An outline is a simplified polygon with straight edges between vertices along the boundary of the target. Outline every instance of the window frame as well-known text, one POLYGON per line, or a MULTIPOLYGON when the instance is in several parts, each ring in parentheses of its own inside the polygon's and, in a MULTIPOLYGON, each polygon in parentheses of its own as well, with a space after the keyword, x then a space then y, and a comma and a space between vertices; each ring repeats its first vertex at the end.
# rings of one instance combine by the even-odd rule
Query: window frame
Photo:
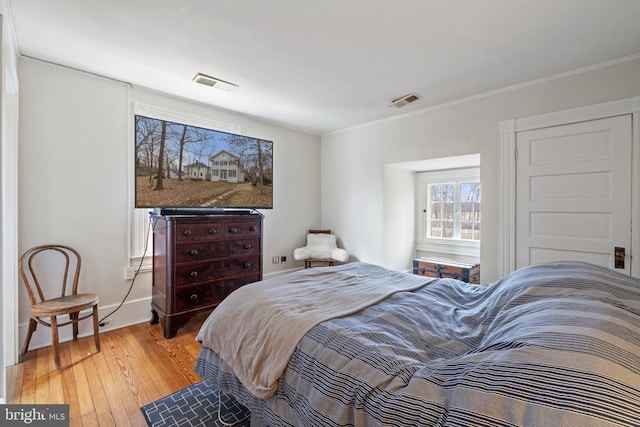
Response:
MULTIPOLYGON (((480 240, 468 240, 444 238, 425 237, 429 213, 428 185, 432 184, 473 181, 480 181, 480 167, 473 167, 471 168, 466 168, 431 171, 416 172, 416 250, 433 253, 466 256, 479 258, 480 254, 480 240)), ((455 200, 455 205, 459 204, 459 200, 455 200)), ((459 217, 453 221, 459 223, 459 217)), ((479 211, 482 212, 482 206, 479 211)))

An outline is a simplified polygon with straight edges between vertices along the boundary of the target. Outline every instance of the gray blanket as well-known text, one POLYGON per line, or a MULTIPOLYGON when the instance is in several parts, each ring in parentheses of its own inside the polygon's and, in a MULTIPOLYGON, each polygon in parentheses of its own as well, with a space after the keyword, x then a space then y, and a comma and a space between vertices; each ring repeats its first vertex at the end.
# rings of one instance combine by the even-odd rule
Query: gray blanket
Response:
POLYGON ((285 370, 287 363, 301 338, 314 326, 323 321, 357 312, 399 291, 410 291, 422 287, 433 279, 391 271, 375 265, 360 263, 351 263, 331 269, 321 268, 308 269, 245 286, 234 292, 219 305, 203 325, 196 339, 217 353, 233 370, 242 383, 256 396, 262 398, 271 397, 277 388, 277 381, 285 370))

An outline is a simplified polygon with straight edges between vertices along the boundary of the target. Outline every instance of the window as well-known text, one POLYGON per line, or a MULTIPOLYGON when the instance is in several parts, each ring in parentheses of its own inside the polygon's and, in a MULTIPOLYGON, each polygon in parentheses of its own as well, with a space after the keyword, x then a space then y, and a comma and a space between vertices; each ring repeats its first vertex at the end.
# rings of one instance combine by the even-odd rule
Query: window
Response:
POLYGON ((452 253, 472 256, 479 252, 479 244, 481 236, 481 188, 478 168, 461 169, 417 173, 417 206, 419 211, 417 215, 417 249, 433 252, 452 253))
POLYGON ((426 238, 438 238, 464 240, 480 240, 480 181, 471 181, 463 181, 432 184, 427 184, 427 198, 426 219, 427 223, 426 232, 426 238))
MULTIPOLYGON (((130 243, 129 254, 130 264, 125 269, 125 278, 131 279, 139 267, 141 271, 150 271, 152 267, 152 235, 149 220, 149 209, 134 209, 134 201, 135 171, 131 167, 130 174, 130 188, 131 192, 130 201, 131 205, 130 228, 130 243)), ((242 129, 239 125, 217 121, 207 118, 184 114, 179 112, 139 102, 134 102, 134 113, 151 117, 168 120, 225 132, 240 134, 242 129)), ((132 132, 130 153, 134 153, 134 140, 132 132)), ((197 177, 197 171, 192 171, 193 177, 197 177)), ((133 129, 134 118, 132 114, 131 125, 133 129)), ((212 174, 217 175, 215 169, 212 174)))

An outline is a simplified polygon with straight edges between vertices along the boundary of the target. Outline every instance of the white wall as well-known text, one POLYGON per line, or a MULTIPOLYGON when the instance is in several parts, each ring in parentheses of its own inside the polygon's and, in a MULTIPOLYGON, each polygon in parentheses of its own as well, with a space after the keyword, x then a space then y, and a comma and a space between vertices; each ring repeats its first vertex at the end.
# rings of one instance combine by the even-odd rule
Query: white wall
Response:
POLYGON ((15 363, 18 343, 15 327, 17 318, 16 304, 18 279, 17 260, 17 229, 18 225, 17 204, 17 158, 18 142, 17 138, 18 108, 17 49, 11 20, 6 14, 8 7, 5 0, 0 3, 1 25, 1 58, 0 83, 1 87, 0 106, 2 120, 0 127, 0 187, 1 191, 0 206, 0 287, 1 291, 0 324, 2 335, 0 342, 0 353, 2 360, 0 375, 0 404, 6 403, 6 373, 3 368, 15 363))
POLYGON ((435 108, 322 136, 322 159, 321 180, 322 202, 322 227, 334 229, 355 259, 381 264, 396 269, 409 269, 411 264, 411 256, 398 257, 398 252, 408 253, 407 248, 413 244, 413 226, 406 223, 413 210, 413 189, 406 175, 385 166, 398 163, 452 156, 481 154, 482 208, 481 278, 484 283, 498 279, 499 264, 498 259, 500 239, 500 141, 498 125, 501 120, 524 117, 631 97, 640 94, 640 58, 537 82, 435 108))
MULTIPOLYGON (((319 171, 320 138, 238 115, 171 98, 139 89, 132 89, 126 84, 31 59, 21 58, 19 62, 20 93, 19 212, 20 217, 19 240, 19 253, 35 245, 52 242, 66 243, 77 248, 83 256, 82 289, 100 294, 100 316, 112 311, 125 295, 131 282, 124 279, 124 270, 129 264, 128 232, 130 213, 129 171, 133 146, 132 104, 138 101, 183 113, 241 125, 244 134, 274 140, 274 210, 264 210, 264 274, 268 274, 300 266, 292 260, 293 249, 304 243, 307 229, 320 224, 319 171), (276 255, 288 255, 289 262, 272 266, 271 258, 276 255)), ((127 303, 113 318, 112 328, 150 319, 151 278, 148 272, 138 277, 127 303)), ((21 288, 19 317, 22 340, 28 317, 28 303, 26 292, 21 288)), ((32 342, 34 347, 50 342, 48 328, 38 328, 32 342)), ((89 325, 80 331, 89 332, 89 325)), ((64 339, 71 335, 65 330, 64 339)))

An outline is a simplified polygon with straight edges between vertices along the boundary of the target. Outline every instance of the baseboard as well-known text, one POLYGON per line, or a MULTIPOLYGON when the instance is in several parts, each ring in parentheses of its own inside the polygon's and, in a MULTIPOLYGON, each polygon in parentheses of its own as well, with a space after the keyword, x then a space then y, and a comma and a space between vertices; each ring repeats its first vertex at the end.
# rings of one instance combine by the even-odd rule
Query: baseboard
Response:
MULTIPOLYGON (((100 333, 149 321, 151 320, 151 297, 128 301, 124 303, 120 309, 103 321, 105 325, 100 327, 100 333)), ((29 346, 29 350, 50 346, 51 344, 51 333, 50 328, 39 325, 33 335, 29 346)), ((79 323, 79 337, 93 336, 92 320, 89 318, 79 323)), ((59 329, 59 336, 60 342, 63 342, 72 340, 72 329, 70 325, 59 329)), ((19 348, 22 348, 28 328, 28 322, 19 324, 19 348)), ((99 307, 99 319, 103 319, 103 317, 115 310, 118 304, 107 306, 103 306, 99 307)), ((89 311, 83 311, 80 315, 83 315, 89 311)), ((60 321, 64 321, 61 317, 60 321)))
MULTIPOLYGON (((100 327, 100 333, 141 323, 147 322, 151 320, 151 297, 128 301, 116 312, 103 321, 104 325, 100 327)), ((29 350, 50 346, 51 344, 51 333, 50 328, 39 325, 33 335, 29 346, 29 350)), ((79 337, 93 336, 91 319, 88 319, 79 323, 79 337)), ((63 342, 72 340, 72 331, 71 326, 59 328, 59 336, 60 342, 63 342)), ((28 322, 19 324, 19 348, 22 348, 28 328, 28 322)), ((116 308, 118 304, 107 306, 99 306, 99 319, 102 319, 116 308)), ((270 278, 292 272, 301 268, 294 268, 266 274, 265 273, 264 278, 270 278)), ((82 315, 89 311, 81 313, 82 315)))

